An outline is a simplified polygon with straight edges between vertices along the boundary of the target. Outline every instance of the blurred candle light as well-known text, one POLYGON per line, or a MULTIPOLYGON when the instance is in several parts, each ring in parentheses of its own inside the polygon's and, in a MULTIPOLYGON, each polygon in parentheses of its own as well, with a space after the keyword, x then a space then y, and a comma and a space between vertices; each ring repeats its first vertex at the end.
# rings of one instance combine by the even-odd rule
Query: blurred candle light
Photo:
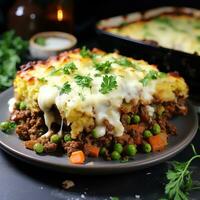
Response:
POLYGON ((73 0, 57 0, 59 1, 55 1, 52 3, 48 4, 48 7, 46 11, 47 30, 50 31, 60 31, 69 32, 73 32, 73 0))
POLYGON ((57 17, 58 21, 62 21, 63 19, 63 11, 60 7, 57 11, 57 17))

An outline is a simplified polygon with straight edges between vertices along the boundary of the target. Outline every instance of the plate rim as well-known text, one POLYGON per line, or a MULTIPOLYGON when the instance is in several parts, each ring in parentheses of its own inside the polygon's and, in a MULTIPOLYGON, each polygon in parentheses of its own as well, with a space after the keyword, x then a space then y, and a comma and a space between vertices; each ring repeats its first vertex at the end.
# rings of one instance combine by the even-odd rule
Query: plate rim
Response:
MULTIPOLYGON (((41 167, 50 168, 58 171, 62 171, 69 172, 73 173, 73 170, 77 171, 77 169, 80 173, 89 174, 95 173, 102 174, 113 174, 117 172, 115 171, 122 171, 116 173, 121 173, 124 169, 125 171, 126 172, 141 169, 155 165, 156 165, 176 155, 181 151, 188 146, 188 144, 192 141, 196 134, 198 129, 198 117, 197 112, 196 112, 194 107, 188 99, 187 101, 189 109, 193 116, 194 120, 193 126, 189 132, 190 134, 187 135, 180 143, 169 149, 163 154, 157 156, 152 158, 152 157, 147 158, 139 161, 134 161, 134 160, 130 162, 122 163, 114 161, 111 163, 106 164, 106 166, 92 165, 87 164, 87 163, 83 165, 77 165, 69 163, 66 162, 66 166, 61 163, 53 163, 43 160, 41 155, 41 159, 36 158, 31 156, 31 155, 21 152, 6 144, 2 141, 0 139, 0 148, 14 157, 31 164, 36 165, 41 167), (86 171, 88 170, 89 172, 86 171)), ((9 88, 9 89, 5 91, 0 94, 0 98, 5 95, 9 94, 13 88, 9 88)))

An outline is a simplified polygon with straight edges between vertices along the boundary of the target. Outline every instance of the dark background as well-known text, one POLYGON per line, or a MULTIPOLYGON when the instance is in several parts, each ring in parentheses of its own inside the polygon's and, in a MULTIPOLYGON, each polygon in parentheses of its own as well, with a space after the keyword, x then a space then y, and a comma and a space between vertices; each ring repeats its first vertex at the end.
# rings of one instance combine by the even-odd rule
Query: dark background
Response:
MULTIPOLYGON (((94 34, 94 25, 97 20, 117 15, 124 14, 135 11, 140 10, 145 10, 149 8, 157 7, 162 6, 186 6, 196 8, 200 8, 200 4, 198 0, 74 0, 74 8, 75 8, 74 12, 75 26, 75 33, 87 37, 91 37, 92 34, 94 34)), ((15 1, 13 0, 0 0, 0 33, 6 30, 6 14, 8 13, 8 9, 12 6, 15 1)), ((53 0, 35 0, 44 10, 48 3, 49 2, 53 2, 53 0)))

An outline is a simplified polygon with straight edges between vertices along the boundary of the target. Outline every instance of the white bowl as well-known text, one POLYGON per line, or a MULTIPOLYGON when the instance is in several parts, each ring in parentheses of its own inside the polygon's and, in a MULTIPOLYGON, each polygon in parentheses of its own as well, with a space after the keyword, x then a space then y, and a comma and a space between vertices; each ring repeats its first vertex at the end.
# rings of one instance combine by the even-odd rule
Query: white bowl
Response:
POLYGON ((29 50, 32 58, 33 57, 35 59, 45 59, 51 56, 55 56, 56 55, 60 52, 63 51, 68 50, 75 46, 77 42, 77 40, 72 34, 61 32, 42 32, 34 35, 29 41, 29 50), (65 39, 69 42, 66 46, 60 46, 58 42, 58 46, 54 45, 53 47, 51 46, 43 46, 36 43, 36 39, 41 37, 44 38, 49 38, 53 37, 65 39))

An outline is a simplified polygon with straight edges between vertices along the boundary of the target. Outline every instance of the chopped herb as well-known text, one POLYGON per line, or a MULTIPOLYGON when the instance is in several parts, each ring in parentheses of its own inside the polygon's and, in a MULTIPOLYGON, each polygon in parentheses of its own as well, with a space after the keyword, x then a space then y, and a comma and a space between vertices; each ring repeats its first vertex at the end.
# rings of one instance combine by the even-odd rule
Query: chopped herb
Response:
POLYGON ((113 89, 117 88, 117 84, 116 77, 112 75, 108 76, 109 75, 105 75, 103 78, 103 82, 101 84, 101 89, 99 90, 102 94, 106 94, 113 90, 113 89))
POLYGON ((120 27, 128 25, 130 23, 125 21, 119 24, 121 25, 118 26, 122 26, 120 27))
POLYGON ((6 122, 1 122, 0 125, 0 130, 6 133, 8 133, 14 129, 16 128, 16 123, 14 122, 8 121, 4 121, 6 122))
POLYGON ((83 102, 85 99, 85 97, 82 93, 78 93, 78 94, 80 97, 83 102))
POLYGON ((85 47, 87 46, 83 46, 80 52, 80 54, 83 58, 87 57, 91 57, 92 53, 91 52, 88 48, 85 47))
POLYGON ((35 43, 36 43, 41 46, 45 46, 46 45, 46 41, 44 37, 39 37, 35 39, 35 43))
POLYGON ((100 77, 102 75, 98 73, 93 75, 96 77, 100 77))
POLYGON ((64 74, 68 74, 68 75, 72 73, 76 70, 77 70, 77 69, 76 65, 72 62, 70 63, 68 63, 64 65, 63 70, 64 74))
POLYGON ((135 68, 134 69, 139 71, 143 71, 139 65, 138 63, 132 62, 125 57, 120 57, 122 58, 117 59, 116 58, 114 62, 122 66, 129 67, 135 68))
POLYGON ((82 87, 82 88, 86 87, 90 88, 91 87, 91 83, 93 79, 92 78, 88 76, 77 75, 75 76, 75 80, 77 84, 78 85, 82 87))
POLYGON ((120 65, 129 67, 132 66, 132 62, 127 59, 128 58, 123 57, 119 59, 116 59, 116 63, 120 65))
POLYGON ((165 73, 152 70, 150 70, 143 79, 140 80, 140 82, 144 85, 142 86, 147 86, 147 85, 151 80, 155 80, 156 79, 165 77, 167 75, 165 73))
POLYGON ((49 74, 49 76, 52 76, 59 75, 62 70, 62 68, 57 69, 53 66, 51 66, 52 68, 52 70, 49 74))
POLYGON ((200 29, 200 24, 198 23, 196 24, 195 24, 192 26, 196 29, 200 29))
POLYGON ((104 73, 109 73, 111 70, 111 66, 112 62, 108 61, 101 63, 95 63, 95 68, 99 71, 103 72, 104 73))
POLYGON ((61 89, 60 87, 60 94, 69 94, 71 91, 71 87, 69 83, 67 82, 66 81, 62 87, 61 89))
POLYGON ((42 78, 38 78, 38 81, 42 82, 40 83, 44 83, 48 82, 43 76, 42 78))
POLYGON ((169 27, 170 27, 176 31, 182 32, 186 32, 186 30, 184 30, 177 28, 176 24, 174 23, 173 22, 170 18, 164 17, 158 17, 154 19, 154 21, 161 24, 161 25, 165 25, 169 27))
POLYGON ((195 187, 195 185, 192 179, 191 175, 191 171, 189 171, 189 167, 193 160, 198 159, 200 159, 200 155, 197 155, 193 145, 192 146, 193 150, 195 155, 186 162, 178 162, 176 161, 172 162, 172 168, 167 171, 166 175, 168 182, 165 187, 165 191, 166 199, 171 200, 175 199, 176 200, 188 200, 189 198, 189 192, 193 189, 200 189, 200 187, 199 186, 195 187))
POLYGON ((200 35, 196 37, 199 43, 200 41, 200 35))

